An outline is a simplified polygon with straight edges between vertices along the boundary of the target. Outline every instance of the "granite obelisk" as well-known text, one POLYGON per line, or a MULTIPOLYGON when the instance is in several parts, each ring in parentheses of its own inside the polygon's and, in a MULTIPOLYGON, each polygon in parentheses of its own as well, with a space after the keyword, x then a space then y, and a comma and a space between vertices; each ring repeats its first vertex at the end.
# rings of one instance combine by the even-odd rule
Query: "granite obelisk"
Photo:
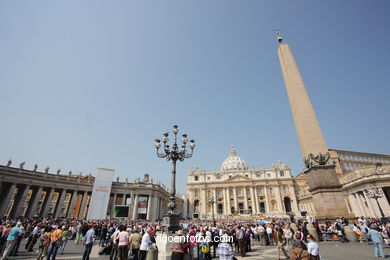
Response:
POLYGON ((277 39, 279 43, 278 54, 293 117, 303 159, 305 163, 305 172, 307 176, 310 191, 312 195, 312 199, 317 217, 322 218, 331 218, 339 216, 348 216, 348 212, 344 198, 341 192, 342 186, 338 180, 338 176, 335 170, 335 165, 330 161, 330 157, 326 143, 321 130, 302 78, 290 48, 287 44, 283 43, 283 39, 277 30, 277 39))

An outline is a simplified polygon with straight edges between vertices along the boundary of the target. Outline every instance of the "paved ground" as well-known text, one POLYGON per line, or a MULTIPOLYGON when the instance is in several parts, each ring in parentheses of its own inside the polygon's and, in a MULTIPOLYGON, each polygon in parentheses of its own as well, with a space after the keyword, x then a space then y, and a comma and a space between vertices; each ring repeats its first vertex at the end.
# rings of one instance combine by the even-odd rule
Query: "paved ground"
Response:
MULTIPOLYGON (((372 244, 368 245, 359 243, 344 243, 344 244, 337 242, 321 242, 320 245, 321 254, 324 260, 369 260, 378 259, 374 257, 374 249, 372 244)), ((276 251, 275 247, 253 246, 254 251, 248 253, 248 256, 243 259, 252 260, 256 259, 263 260, 272 260, 276 259, 276 251)), ((65 255, 57 255, 56 259, 63 260, 81 259, 84 248, 84 246, 78 245, 74 245, 73 241, 69 241, 65 250, 65 255)), ((20 246, 21 251, 17 257, 9 257, 10 260, 14 259, 27 260, 36 259, 38 254, 35 252, 27 253, 24 249, 24 243, 20 246)), ((98 253, 99 247, 95 244, 90 258, 94 260, 108 260, 109 256, 99 256, 98 253)), ((390 258, 390 247, 384 247, 385 254, 390 258)), ((243 258, 237 256, 238 260, 243 258)))

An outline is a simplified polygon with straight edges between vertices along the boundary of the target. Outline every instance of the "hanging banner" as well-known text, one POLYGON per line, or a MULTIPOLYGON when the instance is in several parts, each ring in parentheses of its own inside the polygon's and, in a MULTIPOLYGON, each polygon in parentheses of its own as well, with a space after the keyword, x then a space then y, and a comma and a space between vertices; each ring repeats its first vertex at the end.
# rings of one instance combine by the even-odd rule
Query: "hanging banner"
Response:
POLYGON ((138 197, 137 209, 137 213, 140 214, 147 214, 148 197, 146 196, 142 196, 138 197))
POLYGON ((96 173, 95 178, 92 194, 90 201, 89 210, 88 209, 87 219, 104 219, 106 218, 110 195, 113 177, 114 177, 114 170, 112 169, 98 168, 96 173))

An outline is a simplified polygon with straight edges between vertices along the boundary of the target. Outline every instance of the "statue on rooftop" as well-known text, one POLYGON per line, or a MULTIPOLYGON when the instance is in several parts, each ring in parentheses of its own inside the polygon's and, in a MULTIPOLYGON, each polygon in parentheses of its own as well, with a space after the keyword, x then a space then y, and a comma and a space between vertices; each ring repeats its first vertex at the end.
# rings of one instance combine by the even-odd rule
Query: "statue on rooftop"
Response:
POLYGON ((25 162, 21 162, 23 163, 20 163, 19 168, 22 169, 24 168, 25 162))

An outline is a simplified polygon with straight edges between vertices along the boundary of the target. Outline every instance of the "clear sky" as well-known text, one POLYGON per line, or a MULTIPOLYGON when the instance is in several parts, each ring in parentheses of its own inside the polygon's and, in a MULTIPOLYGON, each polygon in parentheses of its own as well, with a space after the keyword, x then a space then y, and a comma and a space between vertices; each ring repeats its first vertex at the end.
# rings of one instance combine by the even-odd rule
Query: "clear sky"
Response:
POLYGON ((23 160, 29 170, 37 162, 41 171, 48 165, 52 171, 94 173, 97 167, 114 168, 119 177, 133 179, 149 172, 153 178, 169 185, 171 164, 156 157, 153 140, 176 124, 197 143, 194 157, 178 164, 178 191, 182 193, 186 190, 186 175, 191 168, 198 166, 207 170, 218 169, 228 154, 230 144, 234 145, 238 154, 250 165, 269 167, 279 160, 288 162, 295 176, 303 167, 301 156, 277 55, 277 45, 272 29, 278 27, 293 51, 317 115, 329 148, 390 154, 390 94, 389 1, 139 1, 0 1, 0 164, 4 165, 11 157, 16 168, 23 160))

